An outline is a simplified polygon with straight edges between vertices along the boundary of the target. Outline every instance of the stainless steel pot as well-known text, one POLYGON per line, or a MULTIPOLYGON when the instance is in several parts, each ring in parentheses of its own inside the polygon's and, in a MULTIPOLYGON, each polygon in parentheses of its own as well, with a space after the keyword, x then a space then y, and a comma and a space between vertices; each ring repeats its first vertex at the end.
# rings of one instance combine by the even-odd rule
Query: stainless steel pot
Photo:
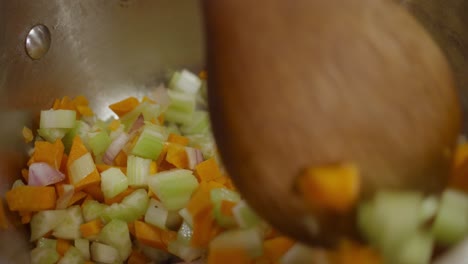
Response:
MULTIPOLYGON (((111 113, 105 108, 100 107, 131 95, 142 95, 166 78, 167 70, 185 67, 196 71, 204 66, 204 48, 201 16, 198 0, 108 0, 104 1, 88 0, 75 1, 69 0, 0 0, 0 132, 0 198, 10 187, 12 182, 20 176, 20 170, 25 163, 26 149, 21 137, 21 130, 24 125, 31 126, 39 110, 50 106, 54 98, 66 95, 73 96, 82 94, 90 98, 92 105, 103 118, 111 113), (36 28, 35 25, 44 25, 47 29, 36 28), (31 29, 32 33, 26 42, 31 29)), ((401 0, 400 2, 420 20, 447 54, 456 75, 461 99, 466 110, 468 105, 468 2, 461 0, 401 0)), ((14 215, 8 215, 12 226, 6 230, 0 230, 0 263, 29 263, 29 246, 26 232, 14 215)))

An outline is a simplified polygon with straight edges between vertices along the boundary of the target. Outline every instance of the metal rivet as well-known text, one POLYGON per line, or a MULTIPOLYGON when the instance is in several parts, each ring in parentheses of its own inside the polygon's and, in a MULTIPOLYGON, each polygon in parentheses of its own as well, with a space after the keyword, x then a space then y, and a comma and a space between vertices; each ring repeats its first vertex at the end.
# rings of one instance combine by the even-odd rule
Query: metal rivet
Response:
POLYGON ((51 42, 51 38, 49 29, 45 25, 40 24, 33 27, 29 32, 26 38, 25 45, 26 51, 29 57, 35 60, 42 58, 46 54, 50 47, 51 42))

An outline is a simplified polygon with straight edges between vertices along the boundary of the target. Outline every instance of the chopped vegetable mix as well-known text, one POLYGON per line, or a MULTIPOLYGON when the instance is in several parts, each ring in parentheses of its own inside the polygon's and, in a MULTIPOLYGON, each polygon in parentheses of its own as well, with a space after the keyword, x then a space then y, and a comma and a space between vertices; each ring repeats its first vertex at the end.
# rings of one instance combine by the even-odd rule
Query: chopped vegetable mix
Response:
POLYGON ((371 199, 363 202, 359 202, 360 182, 358 167, 350 163, 310 168, 298 178, 297 191, 312 209, 329 210, 337 214, 357 209, 357 222, 360 231, 368 246, 344 239, 334 250, 310 248, 281 234, 258 216, 238 192, 219 161, 211 132, 208 112, 198 109, 196 105, 206 106, 206 71, 196 75, 184 69, 173 74, 167 89, 159 86, 151 97, 129 97, 109 106, 117 118, 102 120, 96 117, 85 96, 56 98, 51 109, 42 111, 37 133, 26 127, 21 132, 26 143, 34 141, 34 149, 25 168, 21 170, 22 179, 17 180, 5 196, 5 209, 0 198, 0 229, 9 228, 6 209, 17 212, 23 224, 28 224, 31 232, 30 241, 35 245, 30 254, 31 263, 128 263, 132 264, 155 263, 228 263, 271 264, 282 263, 377 264, 381 263, 402 264, 429 264, 436 246, 455 246, 468 237, 468 196, 462 191, 468 191, 468 144, 461 144, 455 156, 454 171, 451 188, 438 197, 426 197, 416 192, 381 192, 371 199))

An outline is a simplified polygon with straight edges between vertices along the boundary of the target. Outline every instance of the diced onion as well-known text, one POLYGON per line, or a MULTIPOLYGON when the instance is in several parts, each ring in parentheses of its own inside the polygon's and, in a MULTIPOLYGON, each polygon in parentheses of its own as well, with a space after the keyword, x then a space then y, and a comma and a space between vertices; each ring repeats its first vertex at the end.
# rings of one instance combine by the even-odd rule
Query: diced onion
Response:
POLYGON ((128 141, 129 141, 130 137, 127 133, 123 132, 110 144, 110 145, 107 149, 103 158, 103 162, 109 165, 113 164, 115 158, 118 154, 123 148, 128 141))
POLYGON ((48 164, 44 162, 37 162, 31 164, 29 168, 28 185, 33 186, 45 186, 56 183, 62 181, 65 177, 65 175, 48 164))

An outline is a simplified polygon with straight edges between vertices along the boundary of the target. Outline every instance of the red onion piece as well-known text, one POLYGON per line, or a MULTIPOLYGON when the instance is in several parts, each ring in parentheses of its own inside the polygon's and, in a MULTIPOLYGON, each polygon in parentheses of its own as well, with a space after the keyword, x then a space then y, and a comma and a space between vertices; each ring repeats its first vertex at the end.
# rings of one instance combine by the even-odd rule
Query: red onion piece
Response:
POLYGON ((144 117, 141 113, 136 120, 134 122, 128 133, 131 134, 135 132, 146 124, 144 122, 144 117))
POLYGON ((117 136, 115 140, 111 143, 107 149, 103 158, 103 162, 109 165, 113 165, 114 159, 123 148, 126 144, 129 141, 130 137, 127 133, 123 132, 118 136, 117 136))
POLYGON ((200 163, 204 161, 203 155, 201 151, 198 149, 190 147, 185 147, 185 149, 188 159, 188 165, 191 170, 194 170, 196 166, 200 163))
POLYGON ((31 164, 29 168, 28 185, 33 186, 45 186, 57 183, 65 179, 65 175, 48 164, 44 162, 36 162, 31 164))

